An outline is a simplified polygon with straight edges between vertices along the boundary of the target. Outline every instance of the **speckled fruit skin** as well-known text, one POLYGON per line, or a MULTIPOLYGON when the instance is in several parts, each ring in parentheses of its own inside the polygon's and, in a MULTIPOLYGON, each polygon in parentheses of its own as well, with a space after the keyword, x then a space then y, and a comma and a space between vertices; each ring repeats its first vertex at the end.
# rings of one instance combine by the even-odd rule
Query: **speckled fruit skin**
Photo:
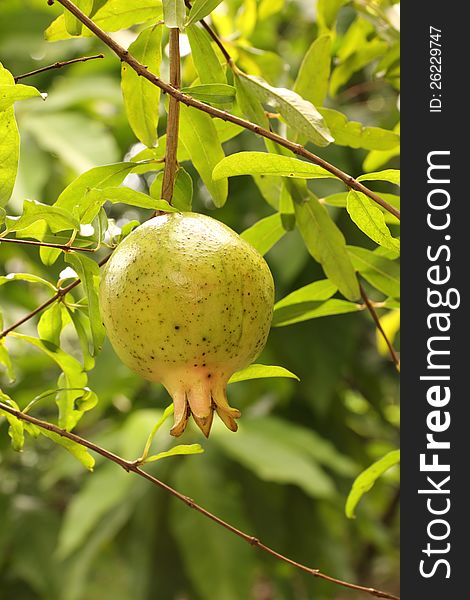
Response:
POLYGON ((206 437, 210 433, 214 409, 229 429, 236 431, 239 410, 229 407, 226 396, 226 385, 232 373, 247 366, 259 355, 265 344, 271 324, 274 298, 274 284, 269 268, 260 254, 232 230, 215 219, 197 213, 170 213, 155 217, 133 231, 116 249, 104 269, 100 287, 100 301, 102 317, 113 348, 124 363, 146 379, 162 383, 173 398, 175 413, 172 434, 176 436, 183 434, 190 413, 206 437))

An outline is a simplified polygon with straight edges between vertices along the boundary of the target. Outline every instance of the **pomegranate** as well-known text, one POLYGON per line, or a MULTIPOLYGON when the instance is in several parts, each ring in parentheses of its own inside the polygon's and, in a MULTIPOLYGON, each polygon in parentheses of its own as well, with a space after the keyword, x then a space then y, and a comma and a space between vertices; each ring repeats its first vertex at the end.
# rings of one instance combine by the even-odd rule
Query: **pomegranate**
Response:
POLYGON ((240 411, 228 405, 226 393, 227 382, 233 373, 249 365, 260 353, 266 342, 272 317, 274 290, 272 275, 263 257, 232 230, 215 219, 197 213, 170 213, 155 217, 137 228, 117 247, 104 269, 100 287, 100 301, 102 317, 113 348, 126 365, 146 379, 163 384, 174 401, 174 425, 170 431, 176 437, 183 433, 191 414, 205 436, 209 437, 214 409, 230 431, 236 431, 240 411))

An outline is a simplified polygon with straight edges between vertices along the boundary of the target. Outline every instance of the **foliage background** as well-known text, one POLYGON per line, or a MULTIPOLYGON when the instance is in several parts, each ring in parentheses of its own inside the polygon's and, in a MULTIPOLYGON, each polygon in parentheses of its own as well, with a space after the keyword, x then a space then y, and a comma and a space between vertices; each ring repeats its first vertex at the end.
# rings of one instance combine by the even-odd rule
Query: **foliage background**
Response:
MULTIPOLYGON (((242 408, 242 431, 234 437, 216 429, 210 441, 202 441, 199 432, 192 428, 183 442, 202 442, 205 455, 171 458, 152 467, 152 472, 211 510, 288 556, 335 576, 392 590, 397 590, 398 555, 397 474, 391 470, 362 501, 354 521, 344 515, 345 500, 356 474, 398 444, 397 374, 391 361, 377 350, 373 323, 365 312, 312 320, 273 330, 259 363, 284 365, 302 380, 270 379, 233 384, 229 391, 232 405, 242 408)), ((99 460, 92 476, 64 451, 45 440, 29 441, 21 455, 10 449, 5 423, 0 422, 0 597, 21 600, 159 600, 330 599, 354 598, 354 594, 300 573, 260 553, 151 486, 99 460)), ((10 213, 19 213, 24 197, 50 204, 73 178, 90 167, 122 160, 136 142, 123 111, 119 61, 105 50, 105 59, 51 71, 26 81, 49 94, 47 102, 32 100, 17 104, 16 112, 21 134, 21 161, 10 213)), ((248 73, 260 74, 273 85, 291 87, 304 54, 319 31, 314 1, 279 1, 244 2, 230 0, 231 47, 248 73)), ((99 395, 99 405, 82 419, 77 431, 129 459, 138 455, 152 426, 169 400, 164 389, 143 381, 120 363, 107 343, 89 377, 89 386, 99 395)), ((0 9, 0 58, 14 75, 60 60, 103 51, 101 44, 90 38, 46 44, 42 33, 59 10, 40 0, 3 0, 0 9)), ((392 129, 398 121, 396 82, 377 77, 374 61, 351 73, 329 104, 362 123, 392 129)), ((187 166, 195 183, 194 210, 213 215, 239 232, 273 212, 249 176, 230 179, 230 202, 216 211, 194 168, 187 166)), ((323 276, 321 269, 309 256, 297 231, 287 232, 266 257, 275 277, 277 299, 323 276)), ((16 367, 16 380, 7 390, 22 408, 43 390, 55 387, 57 370, 46 356, 14 340, 9 345, 16 367)), ((340 9, 334 51, 338 53, 345 33, 358 17, 374 25, 367 39, 385 42, 378 60, 390 50, 396 38, 395 28, 383 15, 392 15, 387 2, 376 3, 380 12, 369 10, 372 3, 358 2, 340 9)), ((52 267, 43 266, 35 249, 3 244, 1 250, 3 272, 30 272, 54 281, 64 267, 62 259, 52 267)), ((10 323, 48 297, 38 286, 17 282, 1 288, 5 322, 10 323)), ((322 156, 354 176, 362 173, 367 151, 334 145, 320 151, 322 156)), ((375 248, 340 208, 332 211, 349 244, 375 248)), ((130 220, 147 218, 150 212, 114 204, 107 213, 120 225, 130 220)), ((260 140, 245 132, 224 145, 226 153, 262 148, 260 140)), ((316 182, 312 187, 319 196, 343 190, 338 184, 316 182)), ((63 346, 74 354, 77 343, 70 327, 63 331, 63 346)), ((183 62, 183 79, 188 85, 196 76, 189 56, 183 62)), ((136 35, 127 30, 115 35, 127 45, 136 35)), ((44 402, 37 414, 52 418, 53 407, 44 402)), ((172 443, 167 432, 158 435, 161 448, 172 443)), ((30 321, 22 330, 36 336, 35 325, 30 321)), ((166 60, 161 75, 168 80, 166 60)), ((144 185, 134 177, 130 185, 144 185)), ((383 166, 396 166, 393 158, 383 166)), ((217 22, 223 34, 224 20, 217 22)), ((384 298, 376 290, 371 297, 384 298)))

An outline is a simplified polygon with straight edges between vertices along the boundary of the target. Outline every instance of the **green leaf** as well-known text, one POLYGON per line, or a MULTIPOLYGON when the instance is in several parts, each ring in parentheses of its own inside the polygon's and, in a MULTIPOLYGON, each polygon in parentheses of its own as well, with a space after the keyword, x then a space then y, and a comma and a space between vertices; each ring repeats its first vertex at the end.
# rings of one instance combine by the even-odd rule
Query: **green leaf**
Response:
POLYGON ((333 29, 336 21, 337 15, 342 6, 348 2, 348 0, 318 0, 317 5, 317 18, 320 25, 328 29, 333 29))
POLYGON ((353 74, 365 67, 375 59, 383 55, 387 48, 387 43, 375 37, 373 40, 364 42, 355 48, 358 50, 349 56, 335 68, 332 74, 330 84, 330 92, 332 96, 335 96, 340 88, 349 81, 353 74))
MULTIPOLYGON (((38 91, 35 87, 21 84, 12 85, 6 84, 0 84, 0 111, 4 111, 12 106, 17 101, 39 96, 45 99, 45 96, 38 91)), ((1 115, 2 119, 3 115, 1 115)))
POLYGON ((326 146, 334 141, 325 123, 323 118, 314 106, 295 92, 285 88, 276 88, 271 86, 260 77, 252 76, 239 72, 239 76, 244 80, 250 89, 260 101, 278 110, 290 126, 300 134, 305 136, 314 143, 320 146, 326 146))
POLYGON ((62 303, 55 302, 46 310, 41 315, 37 328, 40 339, 51 342, 56 346, 60 346, 60 336, 63 327, 62 312, 62 303))
POLYGON ((178 445, 173 447, 166 451, 161 452, 155 455, 150 456, 144 460, 145 463, 157 461, 161 459, 173 456, 180 455, 184 455, 199 454, 204 452, 204 449, 198 444, 192 444, 188 445, 178 445))
POLYGON ((245 175, 266 175, 279 176, 304 179, 316 179, 331 178, 336 179, 336 177, 322 167, 298 159, 265 152, 253 152, 249 151, 232 154, 226 157, 214 168, 212 176, 215 181, 232 176, 245 175))
POLYGON ((398 263, 381 256, 376 253, 361 247, 351 246, 347 246, 354 268, 374 287, 386 295, 395 298, 400 298, 400 267, 398 263))
POLYGON ((271 378, 275 378, 279 377, 296 379, 297 381, 301 381, 296 375, 283 367, 258 364, 253 364, 233 374, 229 381, 230 384, 253 379, 271 378))
MULTIPOLYGON (((72 36, 80 36, 82 29, 82 24, 71 12, 64 8, 64 19, 65 27, 68 33, 72 36)), ((93 0, 75 0, 75 6, 81 10, 86 16, 90 16, 93 6, 93 0)))
POLYGON ((359 475, 354 482, 346 502, 346 506, 345 511, 348 518, 355 518, 355 509, 362 496, 372 488, 378 478, 385 472, 400 461, 400 450, 390 452, 370 466, 359 475))
MULTIPOLYGON (((13 449, 17 451, 22 451, 24 444, 24 426, 23 421, 0 408, 0 415, 4 416, 7 420, 9 425, 8 433, 11 439, 13 449)), ((19 411, 19 406, 6 394, 0 390, 0 400, 4 403, 19 411)))
MULTIPOLYGON (((0 207, 5 206, 10 198, 15 183, 18 167, 20 139, 13 106, 1 113, 0 124, 0 207)), ((0 63, 0 84, 14 85, 14 79, 10 72, 0 63)))
POLYGON ((191 55, 201 83, 206 84, 226 83, 226 78, 224 70, 214 49, 208 33, 203 29, 194 24, 187 27, 186 32, 191 48, 191 55))
MULTIPOLYGON (((63 386, 61 382, 60 387, 67 388, 77 388, 82 389, 86 384, 87 378, 80 363, 73 357, 52 343, 12 331, 9 335, 18 339, 26 342, 38 348, 56 362, 63 372, 63 386)), ((59 426, 65 429, 69 430, 73 428, 81 417, 83 413, 74 409, 74 400, 81 395, 79 391, 66 391, 62 392, 58 392, 56 399, 59 409, 59 426)))
POLYGON ((228 181, 213 182, 212 177, 213 168, 225 157, 214 123, 209 115, 193 108, 180 105, 180 141, 185 147, 202 179, 209 191, 216 207, 222 207, 226 202, 228 191, 228 181))
POLYGON ((325 209, 314 195, 310 195, 308 201, 295 202, 295 210, 297 226, 309 252, 322 266, 326 275, 338 288, 341 293, 349 300, 356 300, 360 295, 356 275, 347 251, 344 236, 325 209))
POLYGON ((283 421, 279 421, 275 437, 271 432, 271 425, 269 417, 253 419, 246 419, 241 422, 236 436, 232 436, 218 427, 213 428, 212 440, 221 447, 227 455, 255 473, 261 480, 285 484, 292 484, 297 486, 312 498, 330 498, 334 492, 334 483, 322 469, 312 455, 295 442, 295 430, 283 421))
POLYGON ((168 212, 177 212, 176 208, 171 206, 166 200, 158 200, 151 196, 126 187, 107 187, 98 191, 103 201, 109 201, 113 203, 121 203, 146 209, 157 210, 162 210, 168 212))
MULTIPOLYGON (((316 106, 322 106, 327 94, 329 81, 331 60, 331 46, 332 42, 331 35, 327 34, 321 36, 314 40, 304 57, 299 70, 293 89, 299 95, 316 106)), ((333 136, 337 137, 328 125, 333 136)))
MULTIPOLYGON (((260 100, 257 95, 253 93, 248 81, 240 74, 234 73, 234 80, 238 104, 243 114, 251 121, 269 130, 269 121, 260 100)), ((266 140, 264 144, 268 144, 266 140)))
POLYGON ((195 85, 190 87, 186 87, 181 89, 182 92, 191 96, 201 101, 208 103, 217 104, 232 103, 235 98, 235 88, 229 85, 220 83, 211 83, 209 84, 195 85))
POLYGON ((185 24, 186 13, 186 9, 184 0, 163 0, 163 16, 166 26, 170 28, 176 28, 183 29, 185 24))
POLYGON ((179 167, 176 174, 171 207, 166 201, 161 199, 161 194, 163 178, 163 173, 159 173, 150 187, 149 194, 159 202, 165 202, 168 206, 170 210, 168 212, 176 210, 189 212, 192 210, 193 182, 191 177, 183 167, 179 167))
MULTIPOLYGON (((381 167, 387 163, 393 158, 400 155, 400 146, 388 151, 372 151, 368 154, 363 163, 363 169, 367 172, 371 172, 381 167)), ((393 131, 399 135, 400 133, 400 122, 398 122, 393 131)))
POLYGON ((338 111, 327 108, 320 108, 319 111, 323 116, 334 138, 336 144, 356 148, 362 148, 368 150, 378 150, 383 151, 393 149, 399 147, 400 141, 400 137, 397 133, 382 128, 365 126, 356 121, 349 121, 346 115, 338 111))
POLYGON ((99 266, 95 261, 81 254, 73 252, 65 255, 65 261, 69 263, 78 275, 84 288, 88 301, 88 314, 90 320, 94 351, 95 356, 101 350, 105 337, 105 330, 101 319, 98 295, 100 276, 99 266))
MULTIPOLYGON (((13 281, 23 281, 33 283, 38 283, 44 285, 50 289, 51 291, 56 292, 57 288, 50 282, 46 280, 39 276, 33 274, 27 273, 10 273, 5 276, 0 276, 0 286, 6 283, 13 281)), ((1 243, 1 237, 0 240, 1 243)))
POLYGON ((4 367, 8 378, 10 382, 14 382, 16 377, 15 374, 14 367, 7 348, 4 342, 6 340, 2 339, 0 342, 0 362, 4 367))
POLYGON ((400 170, 394 169, 387 169, 382 171, 363 174, 357 178, 357 181, 370 181, 374 180, 385 181, 398 185, 400 185, 400 170))
POLYGON ((356 312, 364 309, 363 305, 340 299, 333 298, 325 301, 309 301, 302 303, 296 303, 284 307, 280 307, 274 312, 272 326, 279 327, 290 325, 312 319, 356 312))
POLYGON ((96 167, 84 173, 72 181, 62 192, 58 198, 54 206, 71 211, 76 211, 81 223, 91 223, 99 211, 100 205, 96 206, 95 210, 89 211, 90 207, 97 198, 87 192, 93 188, 100 189, 120 185, 124 179, 137 165, 132 162, 124 162, 96 167), (87 219, 83 218, 86 213, 87 219))
MULTIPOLYGON (((122 62, 121 73, 121 84, 126 114, 130 125, 137 138, 145 145, 149 147, 155 146, 157 142, 157 132, 159 112, 160 89, 143 77, 139 76, 128 64, 122 62)), ((129 47, 129 52, 155 75, 159 76, 162 53, 161 49, 162 35, 162 27, 157 24, 142 31, 137 38, 129 47)))
POLYGON ((296 290, 277 302, 274 307, 274 311, 284 307, 309 302, 325 301, 332 297, 337 292, 337 287, 329 279, 322 279, 314 282, 296 290))
POLYGON ((399 251, 400 245, 397 239, 393 238, 387 225, 386 225, 383 212, 365 194, 351 190, 348 195, 347 204, 347 209, 350 216, 354 223, 369 237, 378 244, 392 250, 399 251))
POLYGON ((71 309, 67 308, 68 311, 76 331, 78 337, 83 357, 84 370, 88 371, 94 368, 95 362, 93 355, 93 346, 90 342, 91 334, 90 321, 84 314, 82 310, 78 309, 71 309))
POLYGON ((220 4, 222 0, 194 0, 190 11, 188 16, 187 25, 190 25, 206 17, 220 4))
POLYGON ((63 447, 75 457, 84 467, 90 471, 93 471, 96 462, 89 452, 87 448, 73 441, 54 432, 40 428, 40 433, 53 441, 57 444, 63 447))
MULTIPOLYGON (((108 0, 93 16, 93 22, 106 31, 111 32, 128 28, 135 25, 149 21, 156 21, 162 18, 162 4, 157 0, 133 0, 131 5, 127 0, 108 0)), ((70 38, 72 36, 66 31, 64 15, 61 15, 50 24, 45 33, 46 40, 51 41, 56 41, 70 38)), ((92 37, 94 34, 84 26, 81 32, 81 37, 92 37)))
POLYGON ((12 232, 28 228, 39 221, 44 221, 52 233, 69 230, 76 231, 80 230, 80 223, 68 210, 56 205, 52 206, 31 200, 24 200, 23 213, 19 218, 8 217, 6 220, 7 231, 12 232))
POLYGON ((258 221, 252 226, 244 231, 243 232, 240 237, 256 248, 261 255, 265 255, 285 234, 286 232, 282 224, 280 215, 277 213, 258 221))

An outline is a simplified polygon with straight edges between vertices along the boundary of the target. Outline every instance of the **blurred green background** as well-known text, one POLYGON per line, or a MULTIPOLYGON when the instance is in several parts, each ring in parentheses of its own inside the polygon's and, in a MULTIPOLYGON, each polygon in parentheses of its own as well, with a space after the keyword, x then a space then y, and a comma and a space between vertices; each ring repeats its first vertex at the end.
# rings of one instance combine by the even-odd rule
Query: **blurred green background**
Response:
MULTIPOLYGON (((259 362, 284 366, 300 376, 300 382, 284 379, 250 381, 229 386, 230 403, 242 410, 241 430, 235 436, 216 427, 208 442, 192 427, 182 442, 200 442, 206 451, 203 455, 171 458, 148 468, 152 472, 221 517, 292 558, 340 578, 395 591, 398 587, 398 476, 395 469, 386 474, 360 503, 355 521, 345 518, 344 504, 354 478, 373 461, 398 446, 398 376, 390 360, 377 351, 374 326, 365 312, 319 319, 273 330, 259 362)), ((364 597, 300 573, 253 548, 148 483, 98 459, 93 475, 49 440, 30 441, 21 455, 11 450, 3 418, 0 422, 0 598, 20 600, 338 600, 364 597)), ((48 102, 28 101, 19 104, 16 111, 22 139, 20 169, 10 212, 19 212, 24 197, 52 204, 64 186, 80 173, 96 165, 122 160, 137 143, 126 121, 119 84, 120 62, 91 37, 46 44, 42 33, 61 8, 39 0, 2 0, 0 7, 0 61, 15 75, 61 60, 104 51, 105 59, 45 73, 25 81, 49 93, 48 102)), ((151 429, 170 399, 163 388, 147 383, 129 371, 106 345, 90 375, 90 387, 99 394, 99 405, 81 420, 78 433, 129 459, 137 458, 151 429)), ((261 17, 253 28, 245 17, 237 20, 239 31, 230 37, 230 47, 246 70, 255 74, 257 68, 271 84, 291 86, 303 57, 317 32, 315 1, 257 2, 261 17)), ((330 104, 364 123, 392 129, 398 120, 397 91, 386 79, 373 79, 369 65, 353 74, 330 104)), ((224 208, 215 210, 192 166, 187 167, 196 183, 194 210, 213 215, 239 232, 273 211, 249 177, 230 179, 230 199, 224 208)), ((324 275, 309 255, 296 230, 288 233, 266 256, 276 282, 276 300, 324 275)), ((47 357, 13 340, 9 345, 16 367, 16 381, 4 388, 23 407, 37 394, 54 387, 58 372, 47 357)), ((38 250, 3 244, 0 251, 3 272, 32 272, 54 281, 64 267, 62 259, 47 269, 39 260, 38 250)), ((48 297, 40 288, 19 281, 0 288, 5 321, 8 325, 48 297)), ((360 175, 366 151, 335 146, 321 151, 324 157, 353 175, 360 175)), ((371 247, 370 241, 352 224, 345 211, 337 209, 337 220, 349 243, 371 247)), ((226 153, 262 148, 260 140, 246 132, 225 144, 226 153)), ((130 220, 147 218, 150 212, 114 205, 108 213, 119 226, 130 220)), ((342 8, 338 23, 338 40, 357 16, 364 2, 342 8)), ((392 26, 366 11, 362 13, 386 41, 392 26)), ((76 338, 70 327, 63 330, 63 347, 76 353, 76 338)), ((190 57, 185 57, 183 77, 188 85, 195 76, 190 57)), ((44 402, 34 414, 53 420, 54 407, 44 402)), ((160 449, 172 444, 167 428, 155 440, 160 449)), ((249 14, 245 2, 229 2, 233 14, 249 14)), ((131 31, 113 34, 124 45, 135 39, 131 31)), ((342 189, 317 184, 312 188, 320 195, 342 189)), ((21 331, 35 335, 35 324, 30 321, 21 331)), ((131 183, 144 189, 148 182, 142 178, 131 183)))

